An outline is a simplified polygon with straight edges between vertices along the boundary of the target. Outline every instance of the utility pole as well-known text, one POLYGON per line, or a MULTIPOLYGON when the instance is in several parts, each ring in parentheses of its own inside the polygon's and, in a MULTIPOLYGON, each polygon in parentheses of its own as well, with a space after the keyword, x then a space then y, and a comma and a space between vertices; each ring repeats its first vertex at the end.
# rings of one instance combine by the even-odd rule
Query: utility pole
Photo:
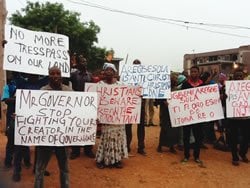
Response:
MULTIPOLYGON (((2 96, 2 91, 4 84, 5 86, 6 80, 6 73, 3 69, 3 56, 4 52, 2 43, 5 37, 4 35, 7 12, 6 9, 6 5, 5 0, 0 0, 0 32, 0 43, 1 41, 0 50, 0 92, 2 96)), ((2 132, 5 130, 6 118, 6 106, 5 104, 1 102, 1 121, 0 132, 2 132)))

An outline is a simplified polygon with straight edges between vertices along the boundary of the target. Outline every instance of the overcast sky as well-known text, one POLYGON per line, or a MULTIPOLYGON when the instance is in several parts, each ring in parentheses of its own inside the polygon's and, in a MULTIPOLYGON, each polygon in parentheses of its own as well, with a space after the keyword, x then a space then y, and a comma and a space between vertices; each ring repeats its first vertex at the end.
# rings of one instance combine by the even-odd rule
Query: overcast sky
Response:
MULTIPOLYGON (((127 63, 131 63, 135 59, 140 59, 143 64, 167 64, 175 71, 181 71, 183 67, 183 58, 184 54, 188 54, 234 48, 244 45, 250 44, 250 12, 249 10, 250 4, 249 0, 182 0, 90 0, 86 1, 82 0, 50 0, 50 2, 58 2, 63 4, 65 9, 81 13, 81 21, 84 22, 92 20, 102 29, 98 37, 99 41, 96 45, 100 47, 113 48, 115 52, 116 57, 124 58, 124 63, 128 55, 127 63), (121 10, 130 13, 134 13, 140 15, 145 15, 165 19, 165 22, 149 19, 139 17, 100 9, 84 5, 91 3, 99 6, 117 10, 121 10), (181 22, 171 22, 171 25, 167 19, 199 23, 220 24, 219 27, 211 27, 198 25, 194 25, 181 22), (244 37, 239 37, 220 34, 192 28, 193 27, 198 27, 203 29, 239 35, 244 37), (237 25, 247 27, 242 29, 238 28, 224 29, 221 25, 237 25)), ((26 6, 26 0, 6 0, 6 6, 9 16, 16 11, 26 6)), ((46 0, 39 0, 39 2, 46 2, 46 0)))

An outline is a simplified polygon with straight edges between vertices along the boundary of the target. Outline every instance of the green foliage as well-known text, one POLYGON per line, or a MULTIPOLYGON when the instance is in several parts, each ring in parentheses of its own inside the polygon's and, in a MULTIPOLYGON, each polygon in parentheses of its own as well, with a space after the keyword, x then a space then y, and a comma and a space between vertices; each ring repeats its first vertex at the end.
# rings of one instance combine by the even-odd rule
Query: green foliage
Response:
POLYGON ((80 13, 64 10, 63 4, 57 3, 51 3, 47 2, 44 4, 40 4, 39 2, 33 3, 28 1, 27 6, 20 11, 16 11, 16 13, 12 14, 10 20, 11 24, 22 27, 28 29, 38 31, 42 31, 56 33, 67 35, 69 38, 69 47, 70 51, 79 54, 83 54, 87 58, 89 62, 89 66, 90 70, 94 70, 101 67, 103 60, 105 56, 105 49, 94 46, 94 42, 98 42, 97 34, 100 32, 100 28, 93 21, 85 22, 80 22, 80 13))

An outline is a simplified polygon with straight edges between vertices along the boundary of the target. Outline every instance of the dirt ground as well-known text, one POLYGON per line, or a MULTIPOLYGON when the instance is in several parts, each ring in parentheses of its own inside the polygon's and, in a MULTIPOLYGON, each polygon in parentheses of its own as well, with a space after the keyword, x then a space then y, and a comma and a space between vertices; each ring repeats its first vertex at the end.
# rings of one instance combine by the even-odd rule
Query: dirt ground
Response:
MULTIPOLYGON (((151 127, 146 127, 146 141, 145 139, 147 156, 143 156, 136 153, 137 146, 136 127, 135 125, 133 128, 133 137, 131 154, 134 155, 128 159, 123 160, 124 168, 122 169, 112 169, 108 168, 102 169, 98 169, 95 165, 95 161, 86 157, 82 153, 80 158, 73 160, 69 160, 70 174, 70 187, 73 188, 83 187, 108 188, 112 187, 129 188, 152 188, 175 187, 190 187, 194 188, 205 187, 226 187, 231 188, 235 187, 240 188, 245 188, 250 187, 250 164, 242 163, 237 167, 231 165, 231 156, 230 152, 224 152, 213 149, 212 146, 208 145, 209 149, 201 149, 201 158, 204 162, 204 166, 199 166, 191 159, 187 164, 181 164, 180 161, 183 157, 183 152, 179 150, 177 154, 168 153, 168 148, 164 148, 163 153, 158 153, 156 150, 158 143, 160 128, 159 126, 151 127)), ((5 152, 6 137, 0 133, 0 183, 4 183, 11 188, 31 188, 34 184, 34 176, 31 169, 22 168, 22 174, 21 181, 17 183, 12 182, 11 177, 14 169, 5 170, 3 163, 5 152)), ((57 165, 56 158, 53 156, 47 168, 51 174, 49 177, 45 177, 45 188, 55 188, 60 187, 59 178, 59 173, 57 165)), ((34 155, 34 148, 31 147, 32 160, 34 155)), ((154 122, 159 123, 157 116, 155 116, 154 122)), ((96 145, 93 150, 96 151, 96 145)))

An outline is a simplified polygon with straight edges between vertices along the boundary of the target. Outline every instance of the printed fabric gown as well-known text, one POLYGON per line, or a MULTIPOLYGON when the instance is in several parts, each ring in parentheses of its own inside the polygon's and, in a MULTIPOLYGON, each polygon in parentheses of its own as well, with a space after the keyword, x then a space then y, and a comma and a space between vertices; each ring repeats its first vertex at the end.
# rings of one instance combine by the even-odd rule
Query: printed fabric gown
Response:
MULTIPOLYGON (((102 162, 107 166, 112 165, 119 162, 124 158, 128 157, 127 145, 126 138, 125 125, 119 125, 103 124, 102 127, 102 133, 100 138, 100 142, 96 153, 96 162, 98 163, 102 163, 102 162)), ((118 84, 117 82, 114 84, 118 84)))
POLYGON ((112 125, 108 124, 110 125, 102 125, 102 134, 100 138, 100 143, 97 150, 96 157, 96 161, 99 163, 103 162, 106 165, 112 165, 120 161, 124 158, 127 158, 128 156, 126 141, 125 125, 112 125))

